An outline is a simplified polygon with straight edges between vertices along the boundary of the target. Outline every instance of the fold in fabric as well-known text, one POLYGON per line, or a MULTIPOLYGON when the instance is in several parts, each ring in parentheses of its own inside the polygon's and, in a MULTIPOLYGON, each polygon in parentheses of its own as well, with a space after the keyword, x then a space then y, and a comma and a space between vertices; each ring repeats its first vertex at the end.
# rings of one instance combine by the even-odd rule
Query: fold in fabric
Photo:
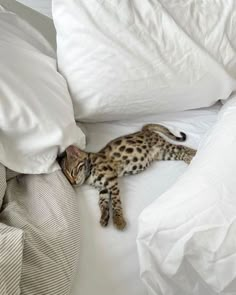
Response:
POLYGON ((236 159, 235 155, 236 145, 236 97, 234 94, 222 108, 219 114, 217 122, 208 134, 200 146, 196 156, 184 175, 180 177, 176 184, 142 212, 139 221, 139 231, 137 240, 142 278, 149 290, 149 294, 188 295, 235 295, 236 287, 236 184, 235 178, 236 172, 236 159))

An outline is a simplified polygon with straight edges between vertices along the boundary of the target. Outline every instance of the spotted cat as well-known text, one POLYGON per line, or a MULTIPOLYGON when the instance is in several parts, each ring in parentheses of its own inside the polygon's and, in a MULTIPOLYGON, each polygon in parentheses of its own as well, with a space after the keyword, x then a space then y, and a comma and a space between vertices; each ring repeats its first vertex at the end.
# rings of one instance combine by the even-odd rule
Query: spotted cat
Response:
POLYGON ((74 146, 69 146, 66 150, 66 154, 59 159, 62 170, 69 181, 73 185, 81 185, 85 183, 89 184, 95 187, 99 190, 99 205, 101 212, 100 225, 107 226, 109 219, 109 205, 111 200, 113 222, 118 229, 122 229, 126 226, 126 222, 123 216, 121 200, 118 185, 118 178, 125 175, 136 174, 147 168, 153 161, 168 160, 182 160, 189 164, 196 151, 187 147, 169 142, 165 138, 173 140, 177 142, 183 142, 187 139, 185 133, 181 132, 179 137, 174 135, 164 126, 157 124, 149 124, 143 127, 141 131, 114 139, 106 145, 103 149, 96 153, 88 153, 79 149, 74 146))

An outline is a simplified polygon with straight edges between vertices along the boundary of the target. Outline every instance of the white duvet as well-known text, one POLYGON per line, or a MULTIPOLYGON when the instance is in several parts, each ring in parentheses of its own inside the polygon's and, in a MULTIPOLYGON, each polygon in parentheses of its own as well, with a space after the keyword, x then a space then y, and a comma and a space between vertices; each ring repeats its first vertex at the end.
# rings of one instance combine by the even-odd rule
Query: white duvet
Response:
POLYGON ((236 96, 233 96, 224 106, 219 114, 218 120, 201 145, 195 158, 189 168, 176 184, 142 212, 139 222, 138 248, 141 268, 141 276, 148 288, 150 295, 160 295, 164 294, 173 295, 211 295, 216 294, 233 295, 236 291, 236 168, 236 96))

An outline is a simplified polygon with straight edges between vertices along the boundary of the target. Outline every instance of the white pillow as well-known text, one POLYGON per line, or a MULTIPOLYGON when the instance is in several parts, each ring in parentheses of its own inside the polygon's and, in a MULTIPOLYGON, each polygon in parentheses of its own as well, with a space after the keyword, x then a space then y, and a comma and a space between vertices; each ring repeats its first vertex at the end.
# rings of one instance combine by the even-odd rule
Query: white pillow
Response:
POLYGON ((230 19, 232 12, 229 4, 223 2, 221 6, 210 0, 206 1, 212 13, 208 13, 193 1, 180 0, 180 5, 175 5, 176 1, 150 0, 53 0, 53 17, 57 32, 58 58, 59 69, 67 79, 73 100, 76 119, 84 121, 99 121, 124 119, 167 111, 176 111, 209 106, 219 99, 226 99, 235 87, 235 82, 226 71, 233 69, 232 65, 236 65, 236 56, 232 49, 231 40, 234 24, 230 19), (214 21, 221 16, 221 23, 214 21), (189 28, 187 34, 184 28, 189 28))
POLYGON ((14 14, 6 11, 0 5, 0 95, 1 99, 0 108, 0 162, 9 168, 15 171, 25 173, 45 173, 53 171, 59 168, 55 160, 58 153, 62 152, 68 145, 74 144, 84 147, 85 140, 84 135, 76 125, 74 120, 72 103, 65 80, 57 71, 56 61, 54 52, 44 38, 24 21, 14 14))

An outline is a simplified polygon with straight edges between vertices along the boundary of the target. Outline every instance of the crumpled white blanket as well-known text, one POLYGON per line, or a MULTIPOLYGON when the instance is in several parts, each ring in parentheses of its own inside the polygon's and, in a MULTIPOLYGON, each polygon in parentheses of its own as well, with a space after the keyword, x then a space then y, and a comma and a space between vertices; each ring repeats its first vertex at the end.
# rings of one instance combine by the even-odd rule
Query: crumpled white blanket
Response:
POLYGON ((217 295, 236 295, 236 158, 235 154, 236 148, 236 94, 220 110, 218 121, 202 143, 195 158, 184 175, 180 177, 177 183, 146 209, 142 213, 139 220, 138 248, 141 270, 141 276, 148 288, 150 294, 160 295, 164 294, 173 295, 217 295))

